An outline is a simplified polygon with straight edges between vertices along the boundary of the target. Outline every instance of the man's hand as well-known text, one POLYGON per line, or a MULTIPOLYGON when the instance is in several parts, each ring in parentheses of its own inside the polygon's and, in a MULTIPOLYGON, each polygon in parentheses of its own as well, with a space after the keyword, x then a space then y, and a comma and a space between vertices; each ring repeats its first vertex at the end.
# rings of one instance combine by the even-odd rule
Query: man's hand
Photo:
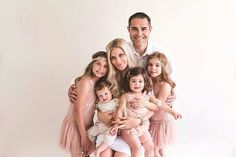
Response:
POLYGON ((68 96, 71 103, 75 103, 77 99, 77 96, 76 85, 72 84, 69 88, 68 92, 68 96))
POLYGON ((171 94, 171 95, 168 96, 166 102, 167 105, 169 106, 173 106, 173 104, 176 99, 176 95, 173 91, 171 94))

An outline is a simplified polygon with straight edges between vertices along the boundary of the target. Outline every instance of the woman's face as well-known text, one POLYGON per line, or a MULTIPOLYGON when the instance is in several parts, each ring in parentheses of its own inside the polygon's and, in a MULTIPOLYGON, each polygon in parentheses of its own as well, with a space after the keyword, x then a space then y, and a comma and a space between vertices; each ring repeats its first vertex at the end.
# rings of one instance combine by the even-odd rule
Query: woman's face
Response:
POLYGON ((127 57, 123 50, 120 48, 115 48, 111 51, 110 56, 111 64, 117 69, 120 71, 126 70, 124 69, 128 66, 128 62, 127 57))

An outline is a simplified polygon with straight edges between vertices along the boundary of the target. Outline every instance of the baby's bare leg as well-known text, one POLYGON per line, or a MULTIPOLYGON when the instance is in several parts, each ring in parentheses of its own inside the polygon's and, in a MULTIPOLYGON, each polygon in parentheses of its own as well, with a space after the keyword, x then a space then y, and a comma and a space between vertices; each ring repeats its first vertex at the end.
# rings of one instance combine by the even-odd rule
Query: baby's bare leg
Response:
POLYGON ((101 152, 102 152, 108 148, 108 144, 107 144, 104 142, 103 142, 94 150, 93 154, 94 152, 95 157, 100 157, 101 152))
POLYGON ((146 131, 141 137, 140 135, 140 140, 145 150, 145 157, 153 157, 154 155, 154 147, 153 140, 149 132, 150 131, 146 131))
POLYGON ((141 149, 142 145, 138 136, 139 135, 133 134, 128 134, 127 135, 126 130, 125 130, 121 131, 121 133, 123 138, 131 148, 131 157, 140 157, 142 152, 141 149))

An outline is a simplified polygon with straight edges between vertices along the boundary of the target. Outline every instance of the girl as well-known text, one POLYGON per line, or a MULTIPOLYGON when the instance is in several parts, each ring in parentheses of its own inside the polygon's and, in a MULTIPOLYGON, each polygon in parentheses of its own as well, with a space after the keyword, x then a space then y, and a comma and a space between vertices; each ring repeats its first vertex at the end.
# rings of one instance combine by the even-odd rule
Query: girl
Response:
MULTIPOLYGON (((164 54, 159 52, 156 52, 149 56, 147 63, 147 71, 153 82, 153 90, 155 95, 157 99, 162 100, 160 101, 165 102, 167 98, 171 93, 175 87, 175 83, 170 79, 167 69, 168 60, 164 54)), ((164 157, 164 149, 167 144, 170 143, 173 138, 173 124, 168 114, 162 110, 157 110, 159 111, 155 111, 153 116, 151 117, 150 122, 150 132, 153 139, 154 145, 154 149, 155 157, 164 157)))
MULTIPOLYGON (((129 117, 131 117, 140 118, 144 116, 148 117, 147 120, 153 113, 153 112, 146 108, 145 105, 136 108, 131 105, 130 102, 137 98, 141 98, 146 99, 149 101, 150 97, 149 98, 148 94, 151 89, 151 81, 148 77, 144 69, 143 69, 139 67, 134 67, 129 70, 126 74, 124 80, 123 89, 125 93, 123 94, 122 95, 119 102, 119 106, 117 112, 116 119, 121 119, 123 115, 129 117)), ((126 130, 121 130, 121 134, 124 139, 129 145, 131 148, 131 156, 134 157, 140 157, 142 153, 141 148, 142 144, 145 150, 145 157, 153 157, 154 154, 153 149, 153 144, 151 136, 148 130, 149 126, 149 122, 145 121, 143 124, 134 128, 126 130)))
POLYGON ((77 93, 77 99, 75 103, 71 103, 67 114, 63 122, 61 130, 60 144, 64 150, 70 151, 71 157, 80 157, 88 154, 91 149, 91 144, 88 138, 87 133, 87 129, 92 126, 93 117, 94 111, 94 105, 95 99, 94 86, 95 82, 101 79, 105 78, 108 70, 107 65, 107 53, 103 51, 99 51, 92 56, 92 60, 87 67, 84 73, 81 77, 76 78, 75 82, 77 93))

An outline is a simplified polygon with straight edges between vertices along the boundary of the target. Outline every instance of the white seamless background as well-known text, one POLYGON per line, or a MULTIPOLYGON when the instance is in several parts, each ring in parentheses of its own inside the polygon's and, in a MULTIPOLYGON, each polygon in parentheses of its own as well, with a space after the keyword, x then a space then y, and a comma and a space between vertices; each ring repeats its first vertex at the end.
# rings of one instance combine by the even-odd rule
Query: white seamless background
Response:
POLYGON ((210 0, 181 0, 177 1, 167 0, 156 0, 144 1, 134 0, 126 1, 104 0, 99 1, 81 0, 69 0, 65 1, 51 0, 13 0, 5 1, 1 0, 0 5, 0 140, 0 157, 50 157, 54 156, 61 157, 66 157, 70 155, 58 147, 58 139, 60 127, 68 108, 68 102, 67 91, 71 81, 75 77, 82 74, 86 65, 90 62, 91 55, 98 50, 104 50, 106 44, 114 38, 121 37, 130 40, 126 27, 129 16, 138 11, 146 12, 151 17, 153 28, 151 35, 151 39, 159 44, 169 52, 173 64, 174 72, 173 77, 177 84, 176 93, 178 97, 173 107, 183 114, 183 120, 176 121, 177 133, 177 140, 174 146, 168 148, 168 157, 208 157, 212 156, 221 157, 229 157, 236 156, 236 122, 235 108, 236 102, 235 98, 236 78, 236 30, 236 10, 235 12, 236 2, 231 0, 220 0, 216 1, 210 0))

